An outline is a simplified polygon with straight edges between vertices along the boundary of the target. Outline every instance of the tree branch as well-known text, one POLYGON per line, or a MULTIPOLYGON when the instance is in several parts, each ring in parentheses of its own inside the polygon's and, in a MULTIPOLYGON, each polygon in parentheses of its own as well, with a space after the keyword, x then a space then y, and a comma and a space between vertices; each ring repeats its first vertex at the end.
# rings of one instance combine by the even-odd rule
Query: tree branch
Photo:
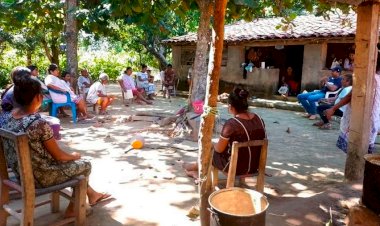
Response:
POLYGON ((50 54, 50 50, 47 43, 45 38, 42 38, 41 41, 42 44, 45 52, 45 54, 49 60, 51 63, 52 61, 52 57, 53 59, 51 52, 50 54))

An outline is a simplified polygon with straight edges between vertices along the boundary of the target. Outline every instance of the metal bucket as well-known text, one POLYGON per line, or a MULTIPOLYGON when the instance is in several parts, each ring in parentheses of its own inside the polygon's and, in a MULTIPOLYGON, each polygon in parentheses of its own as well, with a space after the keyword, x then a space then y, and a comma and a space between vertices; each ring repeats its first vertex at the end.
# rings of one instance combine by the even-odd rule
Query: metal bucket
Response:
POLYGON ((365 161, 365 165, 363 185, 363 189, 362 202, 366 207, 370 209, 377 214, 380 214, 380 195, 379 197, 380 189, 380 154, 366 154, 364 157, 365 161))
POLYGON ((266 197, 260 193, 253 190, 233 187, 228 189, 222 189, 218 191, 213 192, 209 197, 210 211, 212 215, 211 220, 211 226, 265 226, 266 211, 269 205, 266 197))

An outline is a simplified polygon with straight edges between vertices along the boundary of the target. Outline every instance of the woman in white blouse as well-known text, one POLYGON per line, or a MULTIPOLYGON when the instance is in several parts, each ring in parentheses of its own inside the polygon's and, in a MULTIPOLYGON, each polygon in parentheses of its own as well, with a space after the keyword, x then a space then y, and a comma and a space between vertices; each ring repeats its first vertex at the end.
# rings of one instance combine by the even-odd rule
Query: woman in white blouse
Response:
MULTIPOLYGON (((48 74, 45 79, 45 83, 48 88, 56 90, 63 92, 69 92, 71 97, 71 101, 75 103, 76 103, 78 115, 78 119, 81 120, 85 119, 90 117, 88 113, 87 112, 87 108, 85 103, 83 99, 80 97, 74 94, 74 92, 69 88, 67 86, 64 81, 59 78, 60 71, 59 70, 57 65, 55 64, 51 64, 48 69, 48 74)), ((50 91, 51 98, 54 103, 63 103, 67 102, 67 98, 66 95, 50 91)))

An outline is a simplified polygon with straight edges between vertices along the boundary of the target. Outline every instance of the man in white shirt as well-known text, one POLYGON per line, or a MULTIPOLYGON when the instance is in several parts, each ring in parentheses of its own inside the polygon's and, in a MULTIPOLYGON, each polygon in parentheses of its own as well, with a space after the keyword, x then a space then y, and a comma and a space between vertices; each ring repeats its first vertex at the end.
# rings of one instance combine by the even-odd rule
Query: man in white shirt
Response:
POLYGON ((100 108, 99 114, 108 114, 106 110, 108 106, 112 104, 114 97, 113 95, 108 95, 105 86, 108 82, 109 76, 105 73, 101 73, 99 77, 99 80, 90 86, 87 96, 86 101, 92 104, 97 104, 101 107, 100 108))

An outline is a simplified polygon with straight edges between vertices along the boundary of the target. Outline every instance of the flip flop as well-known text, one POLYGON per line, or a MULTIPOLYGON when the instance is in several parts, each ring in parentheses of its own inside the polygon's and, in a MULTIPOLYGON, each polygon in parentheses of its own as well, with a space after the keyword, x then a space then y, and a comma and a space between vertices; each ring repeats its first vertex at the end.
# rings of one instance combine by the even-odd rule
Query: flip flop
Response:
POLYGON ((102 193, 102 197, 101 195, 94 203, 90 203, 88 204, 92 207, 103 201, 104 201, 110 198, 111 196, 111 194, 106 193, 102 193))

